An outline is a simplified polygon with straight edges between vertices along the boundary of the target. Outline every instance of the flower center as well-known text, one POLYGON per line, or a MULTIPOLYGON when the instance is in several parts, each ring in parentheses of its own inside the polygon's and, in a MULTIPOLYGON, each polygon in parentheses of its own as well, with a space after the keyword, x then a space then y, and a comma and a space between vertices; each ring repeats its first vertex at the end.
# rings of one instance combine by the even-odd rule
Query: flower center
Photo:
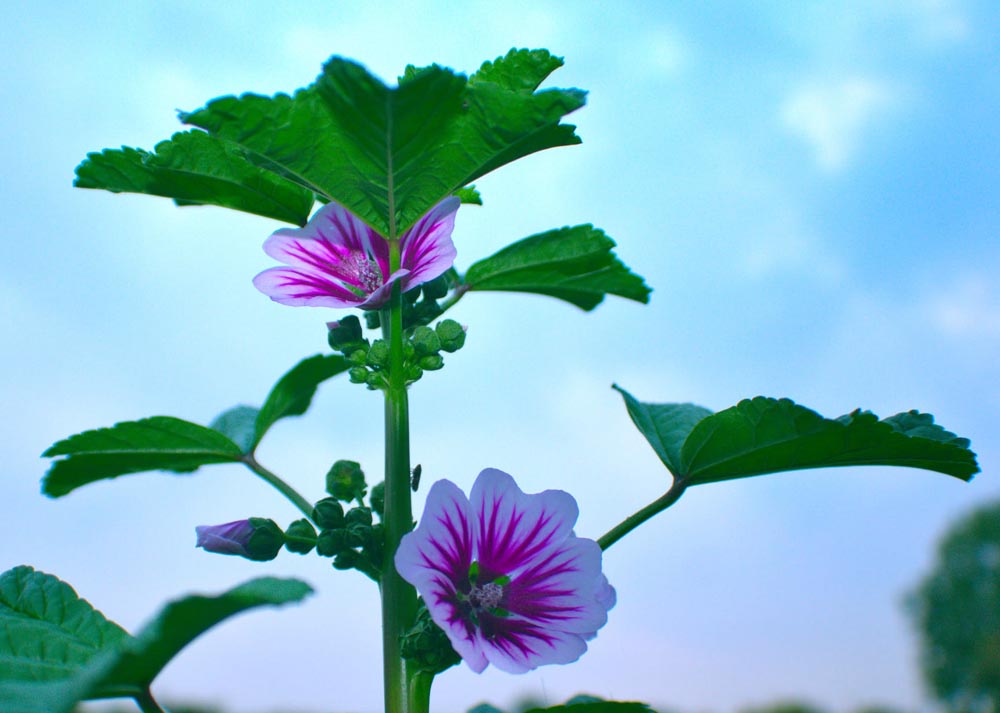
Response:
POLYGON ((467 596, 467 600, 473 609, 481 611, 491 611, 498 608, 503 596, 504 591, 502 586, 495 582, 489 582, 484 584, 473 586, 467 596))
POLYGON ((354 253, 350 259, 352 271, 361 284, 363 290, 369 295, 383 285, 384 278, 377 262, 367 255, 358 253, 354 253))

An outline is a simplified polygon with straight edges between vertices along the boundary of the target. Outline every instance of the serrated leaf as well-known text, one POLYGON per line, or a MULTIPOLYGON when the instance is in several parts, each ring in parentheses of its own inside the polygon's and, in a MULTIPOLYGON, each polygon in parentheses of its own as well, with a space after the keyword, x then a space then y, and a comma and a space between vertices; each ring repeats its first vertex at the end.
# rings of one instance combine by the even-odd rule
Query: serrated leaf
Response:
POLYGON ((682 469, 691 485, 762 474, 810 468, 871 465, 912 467, 931 470, 969 481, 979 470, 974 453, 968 448, 969 441, 933 424, 933 416, 912 411, 882 420, 870 412, 857 410, 837 419, 828 419, 787 399, 755 397, 700 421, 685 441, 681 451, 682 469))
POLYGON ((641 279, 620 262, 612 251, 616 244, 604 232, 590 225, 578 225, 549 231, 523 239, 472 265, 463 279, 472 291, 514 291, 546 295, 567 301, 585 310, 594 309, 608 293, 644 303, 648 302, 650 290, 641 279))
POLYGON ((409 68, 399 86, 390 88, 357 63, 336 56, 328 61, 315 84, 290 96, 281 94, 271 97, 248 94, 214 100, 201 110, 182 115, 183 120, 240 147, 252 162, 325 198, 341 203, 384 236, 399 235, 440 200, 498 167, 543 149, 579 143, 572 126, 559 124, 562 117, 583 105, 585 94, 577 90, 524 91, 524 83, 536 82, 555 68, 547 52, 541 50, 497 59, 489 73, 505 81, 470 81, 449 69, 433 66, 420 69, 409 68), (514 78, 519 73, 528 78, 517 83, 514 78))
POLYGON ((828 419, 787 399, 757 397, 716 413, 691 404, 644 404, 616 386, 623 396, 631 418, 675 478, 692 485, 794 470, 843 466, 895 466, 927 469, 969 481, 979 469, 975 454, 969 448, 969 442, 933 423, 932 415, 911 411, 880 420, 870 412, 858 410, 836 419, 828 419))
POLYGON ((51 575, 36 571, 28 566, 18 566, 0 575, 0 682, 18 681, 25 682, 53 681, 69 677, 101 653, 118 647, 130 637, 125 630, 108 620, 75 592, 71 586, 51 575))
POLYGON ((299 580, 265 577, 251 580, 219 595, 190 595, 174 601, 164 607, 156 617, 114 654, 114 664, 100 681, 103 688, 146 688, 175 655, 201 634, 230 617, 247 610, 263 606, 279 606, 300 601, 313 591, 309 585, 299 580))
POLYGON ((83 485, 100 480, 143 471, 163 470, 181 473, 191 472, 203 465, 241 461, 243 453, 238 445, 224 435, 213 429, 172 417, 159 416, 136 421, 119 423, 112 427, 87 431, 58 442, 43 453, 44 457, 65 456, 53 464, 43 480, 43 493, 53 497, 62 496, 83 485))
POLYGON ((554 71, 564 65, 563 59, 552 55, 545 50, 511 49, 507 55, 492 62, 486 61, 469 79, 469 83, 474 85, 479 82, 491 82, 500 86, 507 90, 527 94, 533 93, 544 80, 554 71))
POLYGON ((338 355, 316 355, 300 362, 279 379, 272 389, 260 410, 255 422, 255 434, 252 447, 256 446, 271 426, 280 419, 304 414, 309 407, 319 385, 324 381, 349 369, 351 365, 346 359, 338 355))
POLYGON ((648 441, 669 471, 676 477, 682 473, 681 447, 697 423, 713 413, 710 409, 689 403, 653 404, 640 402, 622 388, 615 385, 612 387, 621 393, 632 421, 648 441))
POLYGON ((298 602, 313 590, 302 581, 267 578, 255 579, 217 596, 190 595, 167 605, 135 638, 102 616, 58 578, 21 566, 0 576, 0 663, 0 709, 6 713, 67 713, 81 700, 110 697, 142 696, 169 661, 197 636, 229 617, 252 608, 298 602))
POLYGON ((274 173, 252 164, 239 147, 212 137, 201 130, 175 134, 171 139, 159 143, 152 152, 125 147, 91 154, 76 168, 76 187, 102 189, 117 193, 125 192, 146 194, 173 198, 178 205, 215 205, 301 225, 307 221, 315 198, 310 191, 274 173))

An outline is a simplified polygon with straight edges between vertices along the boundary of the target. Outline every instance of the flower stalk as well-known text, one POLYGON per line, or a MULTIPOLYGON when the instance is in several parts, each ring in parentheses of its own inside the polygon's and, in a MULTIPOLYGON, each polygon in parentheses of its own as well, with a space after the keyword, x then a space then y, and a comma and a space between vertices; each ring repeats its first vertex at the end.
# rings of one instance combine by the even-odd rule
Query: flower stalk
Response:
MULTIPOLYGON (((382 309, 383 338, 389 345, 389 378, 385 393, 385 501, 382 521, 385 529, 385 556, 381 579, 385 707, 386 713, 426 713, 430 684, 426 683, 426 693, 421 695, 411 687, 421 687, 418 681, 412 680, 402 653, 402 637, 414 623, 417 607, 416 591, 397 573, 392 556, 402 538, 412 527, 413 520, 411 503, 408 404, 404 366, 402 316, 402 292, 398 284, 393 286, 387 306, 382 309)), ((390 261, 399 264, 399 242, 394 240, 390 245, 390 261)))

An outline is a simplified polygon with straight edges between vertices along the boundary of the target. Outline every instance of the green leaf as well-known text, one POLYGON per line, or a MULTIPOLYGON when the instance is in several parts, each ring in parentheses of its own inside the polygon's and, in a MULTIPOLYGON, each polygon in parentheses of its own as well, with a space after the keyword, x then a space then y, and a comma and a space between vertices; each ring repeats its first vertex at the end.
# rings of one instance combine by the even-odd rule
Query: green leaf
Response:
POLYGON ((454 194, 459 197, 462 204, 469 204, 483 206, 482 196, 473 184, 465 187, 457 189, 454 194))
POLYGON ((68 585, 53 576, 22 566, 0 575, 0 664, 0 709, 6 713, 67 713, 81 700, 111 697, 142 696, 169 661, 195 638, 228 617, 255 607, 281 605, 300 601, 313 590, 302 581, 267 578, 255 579, 217 596, 190 595, 168 605, 135 638, 97 612, 68 585))
POLYGON ((756 397, 714 414, 693 404, 643 404, 622 389, 616 387, 622 394, 632 419, 673 475, 688 485, 692 485, 794 470, 843 466, 895 466, 927 469, 969 481, 979 469, 975 454, 969 448, 969 442, 935 424, 932 415, 911 411, 880 420, 870 412, 858 410, 836 419, 828 419, 787 399, 756 397))
POLYGON ((35 570, 28 566, 19 566, 0 574, 0 664, 0 682, 17 681, 51 681, 68 678, 99 654, 122 645, 130 636, 123 629, 107 619, 74 591, 72 587, 55 577, 35 570))
POLYGON ((301 601, 313 591, 309 585, 299 580, 265 577, 252 580, 216 596, 190 595, 170 603, 126 645, 115 653, 113 665, 100 681, 103 688, 147 688, 160 671, 185 647, 204 632, 235 614, 261 606, 278 606, 301 601))
POLYGON ((616 244, 604 232, 588 224, 553 230, 523 239, 472 265, 463 279, 472 291, 514 291, 548 295, 567 301, 585 310, 595 308, 608 293, 644 303, 648 302, 650 290, 641 279, 620 262, 612 251, 616 244))
POLYGON ((136 421, 119 423, 112 427, 87 431, 58 442, 43 453, 44 457, 66 456, 53 463, 43 481, 43 493, 53 497, 62 496, 81 486, 95 481, 143 471, 163 470, 181 473, 192 472, 202 465, 241 461, 243 453, 238 445, 216 430, 172 417, 159 416, 136 421))
POLYGON ((399 86, 390 88, 360 65, 337 56, 327 62, 315 84, 290 96, 281 94, 269 98, 251 94, 214 100, 201 110, 183 115, 181 119, 241 148, 250 161, 327 199, 341 203, 384 236, 398 236, 442 199, 502 165, 544 149, 579 143, 573 126, 560 124, 561 117, 583 106, 586 94, 578 90, 526 91, 526 84, 536 84, 557 66, 546 51, 516 52, 494 61, 481 77, 470 80, 443 67, 409 68, 399 86))
POLYGON ((636 702, 598 701, 579 703, 571 703, 552 707, 531 709, 525 713, 655 713, 647 704, 636 702))
POLYGON ((710 410, 692 403, 652 404, 640 402, 623 389, 614 384, 613 388, 620 392, 625 401, 628 412, 633 422, 646 438, 669 471, 676 477, 681 476, 681 447, 697 423, 714 412, 710 410))
POLYGON ((236 444, 244 454, 250 454, 258 442, 256 428, 256 423, 261 409, 245 405, 239 405, 228 410, 219 415, 210 423, 210 428, 214 429, 226 436, 236 444))
POLYGON ((127 147, 89 154, 86 160, 77 167, 74 185, 83 188, 98 188, 117 193, 124 192, 148 194, 173 198, 178 205, 214 205, 246 212, 304 226, 308 218, 315 198, 310 191, 273 173, 252 164, 240 148, 212 137, 201 130, 175 134, 170 140, 158 143, 153 153, 127 147))
POLYGON ((344 358, 338 355, 316 355, 300 362, 290 370, 275 384, 257 415, 255 423, 255 434, 251 449, 257 445, 271 426, 280 419, 304 414, 309 407, 319 385, 324 381, 349 369, 352 365, 344 358))

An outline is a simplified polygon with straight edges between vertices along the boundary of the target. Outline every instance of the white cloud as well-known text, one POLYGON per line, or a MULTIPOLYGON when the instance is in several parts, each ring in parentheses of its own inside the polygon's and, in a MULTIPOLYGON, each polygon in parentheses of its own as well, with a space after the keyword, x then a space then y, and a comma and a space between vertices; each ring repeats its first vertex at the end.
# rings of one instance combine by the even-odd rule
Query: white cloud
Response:
POLYGON ((843 170, 854 157, 865 131, 876 117, 891 103, 892 93, 884 83, 862 77, 853 77, 832 83, 813 83, 801 87, 790 95, 782 105, 781 118, 785 126, 809 144, 821 169, 832 172, 843 170))

